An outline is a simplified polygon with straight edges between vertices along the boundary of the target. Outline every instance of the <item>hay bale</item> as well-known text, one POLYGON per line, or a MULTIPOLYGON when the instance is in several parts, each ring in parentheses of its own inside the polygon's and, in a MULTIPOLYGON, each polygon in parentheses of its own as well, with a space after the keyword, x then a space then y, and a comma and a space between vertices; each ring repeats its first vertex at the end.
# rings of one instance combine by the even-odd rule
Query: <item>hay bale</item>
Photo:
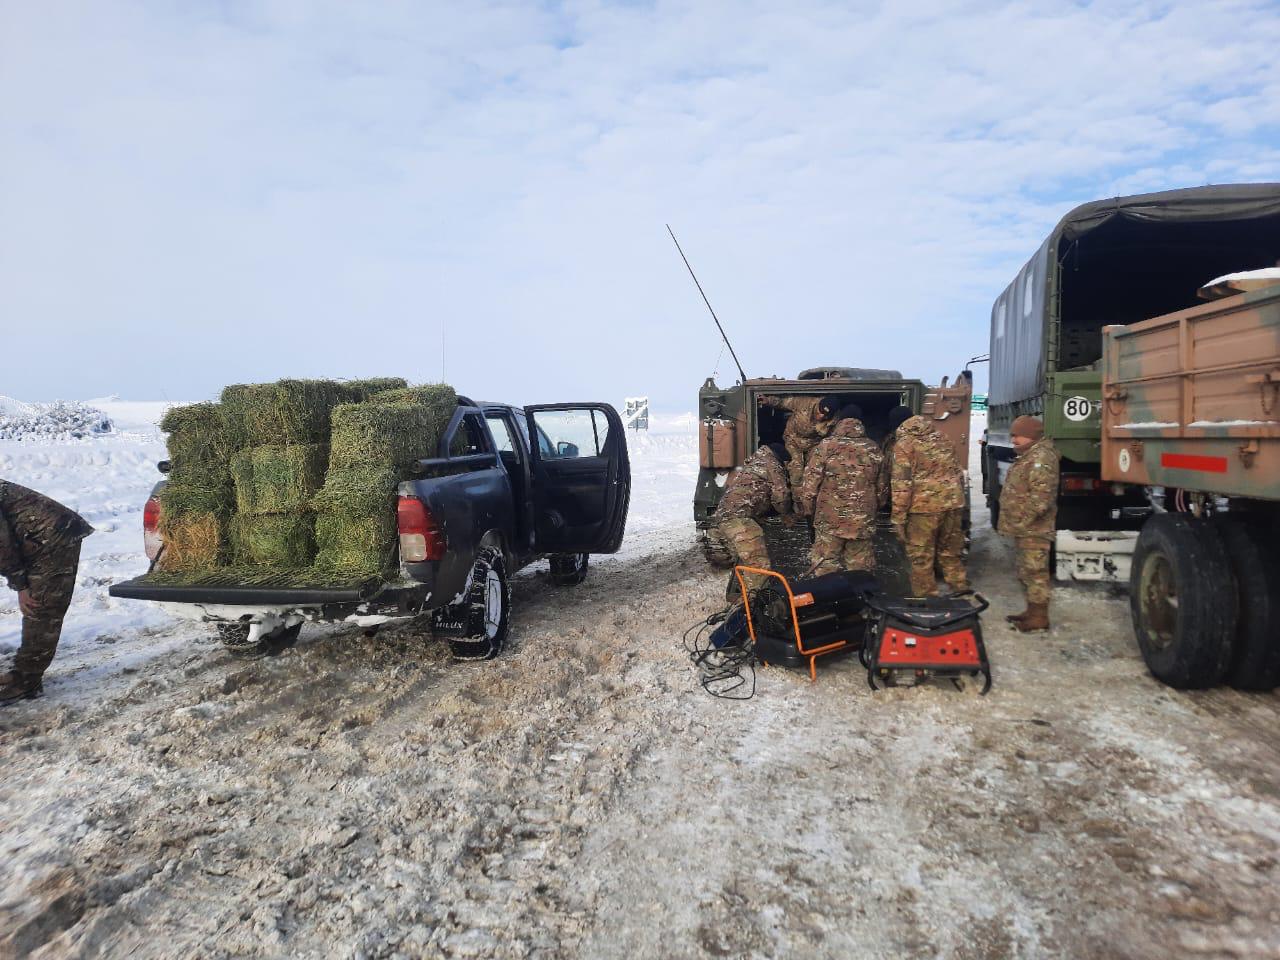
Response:
POLYGON ((402 378, 374 378, 345 381, 341 384, 347 394, 347 402, 363 402, 377 395, 407 388, 407 381, 402 378))
POLYGON ((235 489, 237 508, 240 513, 255 515, 304 511, 323 483, 328 460, 328 446, 323 444, 261 445, 240 451, 231 460, 231 471, 235 489))
POLYGON ((315 530, 318 547, 315 559, 316 569, 330 575, 339 574, 360 578, 377 576, 388 570, 393 562, 398 544, 396 517, 392 510, 370 515, 362 515, 346 513, 322 513, 317 516, 315 530))
POLYGON ((226 484, 196 483, 173 479, 171 474, 169 480, 161 489, 158 495, 162 516, 174 519, 211 514, 222 516, 231 514, 233 506, 232 488, 226 484))
POLYGON ((259 565, 274 568, 289 568, 310 566, 316 557, 315 527, 317 518, 311 513, 281 513, 264 515, 237 515, 231 522, 231 539, 233 559, 236 564, 259 565))
POLYGON ((233 449, 230 442, 222 409, 217 403, 199 403, 169 408, 160 421, 160 428, 168 434, 167 445, 171 467, 170 476, 176 479, 209 482, 215 476, 222 479, 226 473, 228 459, 233 449))
POLYGON ((275 383, 262 384, 232 385, 225 388, 221 396, 229 440, 236 449, 273 444, 312 444, 327 442, 330 426, 330 415, 334 407, 347 401, 349 396, 342 384, 326 380, 282 380, 275 383))
POLYGON ((161 510, 160 531, 164 541, 164 549, 159 558, 157 565, 160 570, 178 572, 204 571, 216 567, 227 558, 227 521, 225 513, 190 513, 179 516, 170 515, 161 510))
POLYGON ((396 398, 394 393, 365 403, 341 405, 333 410, 332 423, 330 469, 342 469, 380 465, 404 472, 420 459, 437 455, 439 439, 447 427, 457 405, 456 394, 448 387, 417 388, 420 397, 430 397, 430 401, 410 397, 396 398))
POLYGON ((311 500, 311 507, 318 512, 366 516, 394 511, 397 487, 403 478, 401 473, 386 467, 372 466, 337 469, 331 467, 327 473, 324 486, 311 500))

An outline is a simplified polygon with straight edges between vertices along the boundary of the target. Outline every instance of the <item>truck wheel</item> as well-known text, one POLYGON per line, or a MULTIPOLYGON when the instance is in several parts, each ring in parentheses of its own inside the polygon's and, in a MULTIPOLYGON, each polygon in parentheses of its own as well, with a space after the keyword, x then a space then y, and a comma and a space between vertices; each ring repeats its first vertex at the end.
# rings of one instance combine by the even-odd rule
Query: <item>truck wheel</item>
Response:
POLYGON ((502 554, 497 548, 481 549, 474 564, 471 576, 471 587, 467 600, 467 631, 465 637, 449 640, 453 658, 461 660, 487 660, 495 658, 501 651, 507 638, 509 625, 510 589, 502 554))
POLYGON ((1232 565, 1238 589, 1238 619, 1231 665, 1226 678, 1231 685, 1242 690, 1271 690, 1280 684, 1280 556, 1258 527, 1247 526, 1243 520, 1227 517, 1215 525, 1223 541, 1232 565))
POLYGON ((575 554, 561 554, 550 556, 550 574, 552 582, 559 586, 573 586, 583 582, 588 572, 589 558, 589 553, 579 553, 575 554))
POLYGON ((1222 680, 1230 664, 1237 617, 1237 590, 1229 559, 1216 529, 1206 522, 1168 513, 1152 516, 1142 528, 1133 557, 1130 580, 1131 617, 1141 653, 1151 673, 1162 682, 1179 689, 1208 688, 1222 680))
POLYGON ((705 557, 710 565, 718 569, 727 569, 735 566, 736 558, 716 528, 709 528, 700 533, 698 538, 705 557))

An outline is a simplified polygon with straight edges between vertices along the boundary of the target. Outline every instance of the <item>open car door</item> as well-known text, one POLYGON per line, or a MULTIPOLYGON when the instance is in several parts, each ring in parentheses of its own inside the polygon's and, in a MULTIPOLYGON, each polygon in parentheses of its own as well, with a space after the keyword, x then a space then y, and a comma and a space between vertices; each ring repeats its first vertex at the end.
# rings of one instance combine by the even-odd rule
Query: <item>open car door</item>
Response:
POLYGON ((620 417, 611 405, 600 403, 577 403, 525 406, 530 432, 532 491, 535 519, 535 549, 541 553, 615 553, 620 548, 624 535, 631 486, 630 469, 625 433, 620 417))
POLYGON ((967 477, 969 466, 969 439, 971 418, 972 374, 966 369, 957 378, 954 385, 948 386, 948 378, 944 377, 940 386, 928 388, 923 401, 922 416, 932 421, 934 427, 951 442, 959 462, 967 477))

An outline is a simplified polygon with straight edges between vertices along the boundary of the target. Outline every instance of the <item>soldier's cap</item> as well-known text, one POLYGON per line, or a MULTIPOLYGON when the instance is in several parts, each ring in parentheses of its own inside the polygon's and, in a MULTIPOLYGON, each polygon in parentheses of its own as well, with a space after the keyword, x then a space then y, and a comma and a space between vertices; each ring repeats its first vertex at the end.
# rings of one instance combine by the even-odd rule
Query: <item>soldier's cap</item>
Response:
POLYGON ((784 464, 789 462, 791 458, 790 454, 782 443, 776 442, 765 445, 774 453, 780 463, 784 464))
POLYGON ((906 421, 915 415, 909 406, 900 405, 891 409, 888 414, 886 420, 889 431, 894 431, 906 421))
POLYGON ((862 408, 857 403, 848 403, 839 409, 836 415, 835 419, 839 420, 852 419, 863 420, 864 416, 862 408))
POLYGON ((1027 415, 1023 415, 1016 418, 1013 422, 1010 429, 1011 436, 1023 436, 1035 442, 1044 437, 1044 426, 1040 419, 1027 415))
POLYGON ((841 398, 836 395, 828 395, 821 398, 818 404, 818 409, 827 415, 831 415, 839 409, 841 402, 841 398))

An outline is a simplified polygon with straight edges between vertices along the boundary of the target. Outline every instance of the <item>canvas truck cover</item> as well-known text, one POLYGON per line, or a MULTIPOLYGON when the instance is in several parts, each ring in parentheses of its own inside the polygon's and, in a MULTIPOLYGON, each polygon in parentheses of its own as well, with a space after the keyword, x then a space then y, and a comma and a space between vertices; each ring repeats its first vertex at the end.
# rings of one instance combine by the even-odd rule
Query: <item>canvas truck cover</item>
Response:
POLYGON ((1216 185, 1109 199, 1083 204, 1067 214, 994 303, 991 318, 989 404, 1010 403, 1038 396, 1045 391, 1046 336, 1051 324, 1059 318, 1059 261, 1069 245, 1117 218, 1136 222, 1177 223, 1250 220, 1280 216, 1280 183, 1216 185))

